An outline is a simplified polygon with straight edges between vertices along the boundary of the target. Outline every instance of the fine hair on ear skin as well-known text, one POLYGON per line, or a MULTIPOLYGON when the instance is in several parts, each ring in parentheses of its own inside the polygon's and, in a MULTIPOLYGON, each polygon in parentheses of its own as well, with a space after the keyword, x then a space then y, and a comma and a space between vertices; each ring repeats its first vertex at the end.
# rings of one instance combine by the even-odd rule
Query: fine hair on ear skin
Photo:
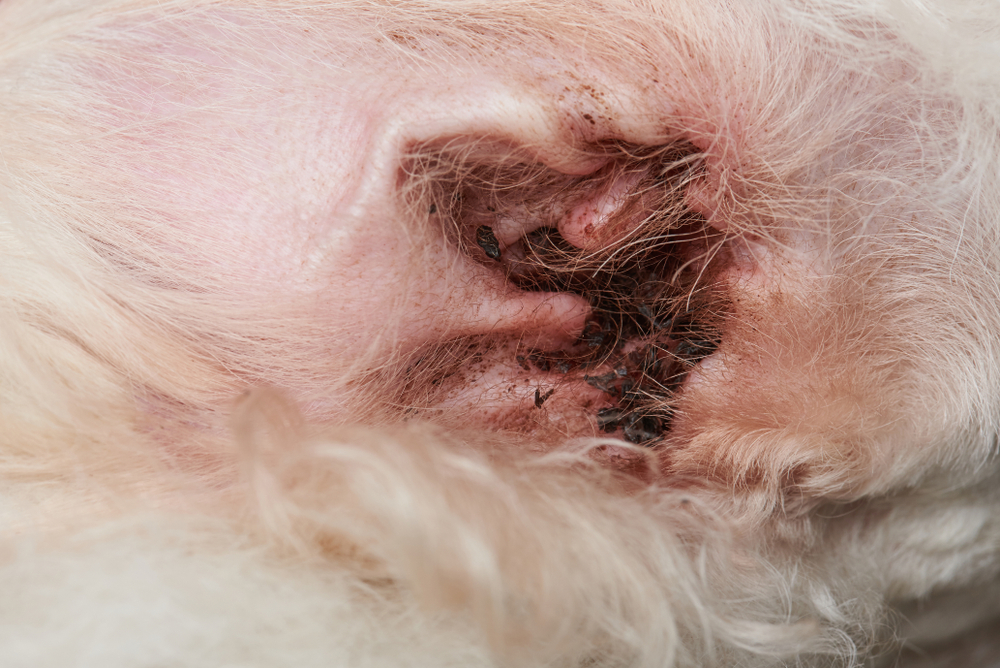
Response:
MULTIPOLYGON (((172 238, 170 220, 199 214, 197 203, 178 198, 174 178, 201 152, 212 157, 213 177, 223 189, 250 161, 255 145, 231 146, 199 134, 197 124, 176 123, 205 110, 178 108, 159 118, 127 105, 144 81, 170 70, 194 85, 213 68, 184 53, 157 52, 158 36, 184 29, 194 55, 202 48, 230 63, 246 56, 247 68, 278 67, 295 44, 294 28, 315 20, 317 26, 349 19, 292 2, 220 8, 209 3, 175 2, 146 9, 142 3, 105 2, 52 19, 56 9, 13 13, 23 37, 3 51, 7 80, 20 82, 4 100, 10 132, 4 177, 19 196, 5 199, 13 244, 41 244, 48 259, 32 273, 38 286, 55 281, 61 288, 39 290, 35 302, 22 294, 13 321, 50 318, 91 325, 89 329, 54 322, 39 331, 73 331, 79 342, 49 341, 46 354, 80 356, 79 363, 38 361, 39 370, 100 362, 86 376, 115 386, 130 378, 124 401, 139 386, 153 403, 185 412, 213 406, 205 421, 236 388, 259 381, 291 386, 307 396, 387 363, 361 355, 332 369, 315 363, 323 343, 299 329, 301 306, 292 301, 248 310, 226 295, 234 289, 222 276, 198 271, 208 262, 179 262, 172 249, 212 254, 215 244, 172 238), (248 43, 235 37, 260 29, 266 12, 270 26, 289 41, 275 55, 250 58, 248 43), (292 367, 316 371, 282 379, 257 362, 279 352, 302 359, 292 367), (145 176, 153 163, 162 178, 153 183, 145 176), (131 53, 128 78, 120 53, 131 53), (50 304, 60 293, 73 303, 50 304), (172 149, 183 144, 184 164, 172 149), (84 275, 87 289, 75 287, 84 275)), ((818 229, 854 275, 885 286, 885 295, 918 295, 921 302, 949 301, 963 327, 908 325, 920 308, 899 297, 879 310, 880 331, 908 333, 907 355, 917 362, 907 372, 920 381, 922 398, 996 372, 955 354, 965 346, 955 338, 988 325, 984 313, 964 314, 953 293, 942 294, 942 275, 974 292, 984 290, 960 270, 982 264, 975 257, 963 262, 948 220, 967 214, 968 192, 983 192, 988 173, 980 167, 962 177, 957 188, 942 188, 956 170, 947 161, 956 140, 974 146, 975 118, 957 108, 945 85, 904 64, 916 47, 860 33, 851 38, 846 26, 864 23, 860 17, 837 24, 807 14, 782 17, 786 30, 811 31, 820 47, 804 52, 790 33, 752 42, 721 18, 712 40, 732 42, 712 53, 737 53, 748 70, 769 73, 752 87, 736 86, 755 115, 736 145, 703 144, 704 135, 690 131, 704 153, 741 151, 742 170, 729 172, 713 198, 734 231, 781 240, 789 229, 818 229), (879 128, 880 154, 895 156, 892 164, 832 171, 830 157, 861 150, 855 138, 867 128, 879 128), (869 240, 912 225, 908 250, 871 248, 869 240), (849 60, 838 55, 843 42, 855 50, 849 60), (921 275, 906 268, 919 258, 921 275), (891 200, 888 216, 876 208, 891 200)), ((503 22, 505 14, 519 12, 517 4, 493 7, 485 24, 456 20, 476 3, 383 10, 375 3, 359 7, 357 17, 379 16, 379 32, 357 30, 358 49, 379 37, 404 65, 421 65, 408 34, 429 50, 445 48, 423 35, 444 29, 457 47, 473 50, 485 40, 530 51, 541 39, 580 29, 556 7, 540 12, 530 25, 503 22)), ((593 39, 594 57, 647 66, 653 52, 667 61, 677 29, 653 24, 635 32, 635 42, 593 39), (640 33, 660 47, 641 51, 640 33)), ((36 388, 50 373, 25 371, 20 386, 52 399, 65 390, 36 388)), ((760 2, 748 9, 747 23, 765 31, 773 9, 760 2)), ((652 20, 626 3, 610 3, 626 24, 652 20)), ((964 411, 990 412, 971 387, 960 393, 964 411)), ((829 331, 841 331, 853 321, 833 304, 829 331)), ((734 76, 723 62, 702 62, 711 78, 734 76)), ((52 401, 13 399, 29 412, 52 401)), ((105 403, 115 392, 95 391, 81 394, 105 403)), ((216 104, 219 111, 233 112, 240 99, 216 104)), ((706 102, 695 104, 691 113, 711 113, 706 102)), ((966 226, 963 238, 988 232, 966 226)), ((64 385, 76 386, 83 378, 74 374, 64 385)), ((79 404, 72 391, 63 403, 79 404)), ((361 413, 371 401, 359 396, 361 413)))
POLYGON ((440 1, 0 0, 0 462, 10 559, 0 563, 0 650, 26 665, 235 664, 399 664, 565 666, 860 665, 894 642, 896 604, 919 626, 921 606, 958 591, 954 609, 997 576, 996 449, 1000 403, 999 81, 992 67, 999 17, 973 3, 880 3, 867 1, 601 2, 440 1), (266 135, 218 131, 298 118, 290 101, 333 86, 345 74, 340 57, 375 81, 502 74, 511 62, 539 64, 525 91, 570 91, 568 107, 597 99, 579 81, 620 81, 622 98, 670 102, 660 134, 646 141, 566 139, 582 160, 599 156, 609 164, 587 176, 568 175, 504 136, 433 136, 402 145, 385 200, 398 217, 406 267, 395 296, 364 316, 364 341, 343 323, 316 325, 317 288, 243 273, 219 238, 249 200, 281 201, 266 135), (525 365, 608 364, 650 377, 628 409, 647 412, 660 446, 655 452, 607 438, 553 440, 529 421, 492 434, 471 427, 463 406, 440 407, 446 381, 472 359, 522 344, 489 334, 452 337, 405 349, 404 311, 430 275, 452 280, 468 265, 502 274, 508 290, 581 294, 597 312, 587 353, 539 353, 525 365), (606 229, 615 243, 576 248, 551 231, 579 197, 635 179, 628 204, 606 229), (678 392, 665 354, 613 352, 620 339, 653 339, 666 321, 689 315, 711 360, 678 392), (634 455, 642 475, 599 465, 614 447, 634 455), (530 232, 492 244, 508 220, 542 222, 530 232), (711 362, 731 372, 712 380, 711 362))
MULTIPOLYGON (((645 421, 649 435, 662 433, 673 419, 673 398, 689 367, 718 347, 726 310, 725 296, 716 281, 717 265, 725 261, 724 236, 683 203, 684 189, 702 172, 698 150, 680 141, 649 149, 615 142, 591 147, 593 159, 606 164, 588 176, 569 176, 537 163, 516 150, 480 141, 457 139, 417 147, 405 161, 400 191, 412 218, 427 220, 436 246, 446 246, 505 276, 510 291, 569 292, 586 298, 592 313, 578 344, 563 351, 538 351, 525 344, 506 354, 525 368, 558 369, 561 373, 602 368, 620 369, 638 377, 626 391, 616 386, 613 391, 623 395, 623 407, 602 414, 611 428, 633 415, 645 421), (601 227, 605 239, 595 248, 576 248, 561 237, 557 223, 600 193, 612 193, 622 183, 630 184, 628 191, 615 195, 616 212, 601 227), (667 332, 686 341, 674 348, 664 343, 667 332), (494 240, 483 242, 484 229, 494 240)), ((428 415, 419 408, 430 404, 440 382, 481 357, 495 337, 453 340, 446 346, 419 350, 406 361, 406 384, 387 382, 400 388, 395 403, 413 415, 428 415)), ((595 372, 587 378, 590 385, 610 392, 617 376, 595 372)))

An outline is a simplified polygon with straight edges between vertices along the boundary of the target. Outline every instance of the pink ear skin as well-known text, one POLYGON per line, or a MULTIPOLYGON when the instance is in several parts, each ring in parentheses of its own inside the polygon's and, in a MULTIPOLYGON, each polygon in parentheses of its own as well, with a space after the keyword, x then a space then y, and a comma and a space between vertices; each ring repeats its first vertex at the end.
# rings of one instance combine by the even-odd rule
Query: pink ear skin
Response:
POLYGON ((613 230, 608 230, 608 223, 624 203, 626 198, 646 174, 639 172, 634 172, 613 177, 602 190, 596 192, 588 199, 576 205, 560 222, 558 228, 564 239, 581 250, 591 250, 612 245, 628 234, 630 230, 621 228, 613 230))
MULTIPOLYGON (((479 369, 435 396, 454 413, 544 415, 569 423, 570 416, 593 415, 601 393, 581 385, 535 406, 534 390, 576 381, 541 369, 526 371, 515 362, 518 351, 557 351, 573 347, 591 315, 591 305, 577 294, 525 291, 506 280, 504 263, 464 254, 448 244, 437 220, 401 201, 407 163, 417 146, 462 144, 471 164, 514 155, 526 165, 542 165, 582 185, 578 196, 554 217, 499 220, 494 230, 500 253, 540 225, 556 226, 566 242, 585 253, 618 244, 635 232, 646 213, 640 200, 635 214, 619 215, 647 171, 621 171, 608 148, 624 144, 653 149, 684 141, 704 153, 705 173, 686 185, 687 204, 717 229, 728 231, 719 175, 736 168, 745 111, 725 96, 740 94, 716 80, 683 75, 688 64, 666 73, 624 72, 612 65, 572 61, 573 68, 588 71, 587 85, 566 85, 560 74, 566 62, 542 75, 534 65, 523 72, 498 72, 489 58, 452 62, 431 83, 407 70, 369 61, 370 51, 328 50, 330 62, 282 60, 296 51, 284 48, 270 64, 276 70, 265 77, 238 58, 206 67, 168 68, 177 59, 188 60, 199 45, 162 41, 154 48, 181 52, 136 55, 134 72, 168 82, 156 88, 159 102, 133 111, 122 101, 123 124, 143 127, 137 135, 106 133, 124 144, 107 151, 136 162, 135 173, 155 182, 165 223, 150 225, 144 240, 167 249, 186 282, 219 291, 230 310, 219 309, 217 330, 238 333, 238 346, 209 351, 239 382, 274 384, 314 407, 315 418, 340 420, 352 399, 363 405, 366 386, 351 379, 430 349, 468 340, 477 345, 479 369), (226 87, 201 85, 224 70, 226 87)), ((780 272, 758 271, 757 261, 770 258, 743 244, 741 254, 720 246, 718 258, 741 258, 724 278, 763 292, 780 272)), ((151 86, 124 81, 122 97, 151 86)), ((699 382, 727 367, 707 364, 699 382)), ((585 427, 562 435, 594 433, 585 427)))

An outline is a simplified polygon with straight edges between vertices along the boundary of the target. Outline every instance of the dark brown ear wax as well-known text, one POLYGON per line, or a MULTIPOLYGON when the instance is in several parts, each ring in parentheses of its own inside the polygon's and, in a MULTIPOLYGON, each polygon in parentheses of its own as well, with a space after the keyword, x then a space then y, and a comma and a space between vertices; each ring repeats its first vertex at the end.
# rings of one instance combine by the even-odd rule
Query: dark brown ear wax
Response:
MULTIPOLYGON (((512 153, 485 163, 482 152, 455 148, 419 151, 421 164, 415 171, 438 174, 446 178, 425 180, 432 187, 428 193, 451 222, 449 235, 469 256, 502 269, 510 282, 521 290, 567 292, 582 295, 591 305, 593 314, 575 345, 558 353, 524 350, 515 355, 521 368, 577 375, 607 396, 607 405, 596 410, 596 425, 606 433, 618 432, 629 442, 654 445, 671 426, 676 394, 690 369, 719 346, 726 305, 714 276, 724 254, 717 252, 723 239, 702 217, 683 206, 685 186, 702 171, 698 152, 686 143, 651 148, 617 143, 594 148, 608 157, 609 167, 589 176, 566 176, 512 153), (619 202, 607 229, 624 231, 619 239, 598 250, 585 251, 572 246, 558 233, 557 224, 568 211, 623 172, 641 175, 619 202), (494 231, 503 225, 532 230, 503 249, 494 231)), ((543 404, 546 397, 536 396, 536 408, 543 404)))
POLYGON ((573 292, 584 296, 592 305, 593 313, 574 348, 555 354, 534 351, 521 357, 518 362, 533 365, 543 371, 582 371, 584 381, 607 395, 609 405, 596 411, 597 424, 606 434, 620 430, 623 437, 632 443, 653 444, 671 427, 675 395, 692 366, 715 351, 720 343, 723 299, 711 285, 710 272, 691 277, 678 250, 685 243, 684 238, 707 226, 692 213, 690 218, 672 234, 658 234, 659 240, 649 242, 641 252, 632 253, 626 261, 606 263, 596 271, 588 269, 591 262, 574 262, 580 255, 569 250, 553 228, 540 229, 525 238, 528 248, 521 266, 534 265, 532 272, 518 271, 510 279, 521 288, 573 292))
POLYGON ((653 445, 671 428, 676 394, 690 369, 719 347, 725 300, 715 285, 713 261, 722 239, 700 216, 682 205, 685 186, 700 172, 700 161, 692 146, 680 145, 655 149, 621 146, 622 160, 633 164, 622 168, 640 170, 646 174, 619 205, 616 223, 632 232, 599 252, 584 252, 565 242, 554 225, 536 229, 523 237, 507 265, 509 280, 523 290, 568 291, 584 296, 590 303, 594 313, 574 347, 557 355, 532 352, 519 359, 544 371, 555 370, 566 373, 579 368, 588 384, 606 394, 609 405, 596 411, 597 426, 607 434, 620 430, 622 437, 633 443, 653 445))

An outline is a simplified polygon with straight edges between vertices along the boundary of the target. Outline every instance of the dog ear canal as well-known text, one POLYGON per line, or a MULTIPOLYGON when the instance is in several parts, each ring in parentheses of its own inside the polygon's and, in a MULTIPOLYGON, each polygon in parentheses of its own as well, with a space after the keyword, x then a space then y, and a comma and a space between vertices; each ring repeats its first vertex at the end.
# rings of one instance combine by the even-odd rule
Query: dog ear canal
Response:
POLYGON ((689 370, 719 347, 727 311, 725 297, 715 277, 727 254, 719 252, 725 238, 701 216, 684 205, 686 186, 703 172, 703 163, 697 150, 687 142, 647 148, 614 141, 593 149, 608 159, 604 167, 587 176, 566 175, 528 160, 514 151, 494 155, 453 143, 444 148, 422 147, 416 154, 414 172, 435 177, 423 180, 424 210, 441 219, 447 236, 469 257, 502 273, 513 288, 525 291, 568 292, 584 297, 592 306, 592 317, 574 345, 560 352, 526 351, 517 358, 518 365, 563 373, 582 373, 585 381, 606 394, 607 404, 595 415, 600 428, 635 443, 657 444, 674 419, 676 396, 689 370), (607 216, 599 221, 607 242, 580 249, 560 234, 560 222, 595 199, 600 192, 602 205, 592 209, 607 216))

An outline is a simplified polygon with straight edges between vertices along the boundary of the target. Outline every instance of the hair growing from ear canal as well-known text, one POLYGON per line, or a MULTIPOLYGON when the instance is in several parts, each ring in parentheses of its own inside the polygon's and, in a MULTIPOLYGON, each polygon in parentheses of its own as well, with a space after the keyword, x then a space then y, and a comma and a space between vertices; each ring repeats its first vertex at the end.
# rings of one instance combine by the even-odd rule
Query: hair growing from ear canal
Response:
POLYGON ((621 436, 634 443, 655 444, 669 428, 675 409, 674 398, 690 369, 719 346, 728 308, 715 275, 727 258, 724 235, 708 225, 704 217, 684 205, 684 190, 704 171, 700 153, 686 141, 651 147, 612 141, 592 147, 604 166, 585 176, 564 174, 531 160, 515 149, 462 139, 415 146, 404 163, 401 191, 408 209, 440 231, 441 237, 459 252, 504 275, 512 290, 578 294, 588 301, 593 312, 577 342, 558 353, 522 349, 515 355, 519 366, 578 376, 605 395, 606 404, 596 410, 597 425, 608 434, 621 428, 621 436))

